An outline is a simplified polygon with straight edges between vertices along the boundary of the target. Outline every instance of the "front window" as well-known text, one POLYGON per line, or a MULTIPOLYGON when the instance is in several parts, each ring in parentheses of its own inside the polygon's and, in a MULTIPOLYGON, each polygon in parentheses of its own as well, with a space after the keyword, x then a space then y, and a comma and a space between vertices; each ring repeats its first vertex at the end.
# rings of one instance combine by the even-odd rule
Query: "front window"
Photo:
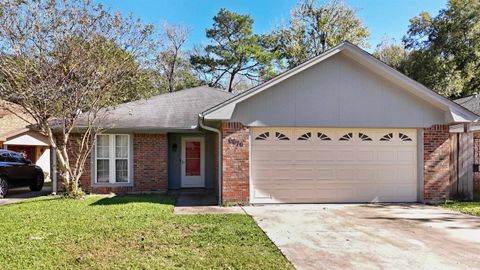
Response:
POLYGON ((129 149, 130 143, 129 135, 121 134, 104 134, 100 135, 97 135, 96 142, 96 183, 129 183, 129 149))

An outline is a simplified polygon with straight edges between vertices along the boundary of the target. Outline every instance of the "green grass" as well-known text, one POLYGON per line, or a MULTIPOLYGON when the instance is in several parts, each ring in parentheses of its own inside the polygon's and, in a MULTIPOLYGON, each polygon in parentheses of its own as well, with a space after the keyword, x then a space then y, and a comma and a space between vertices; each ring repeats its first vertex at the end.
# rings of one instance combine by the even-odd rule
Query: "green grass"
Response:
POLYGON ((451 201, 447 201, 446 203, 439 205, 442 207, 458 211, 467 214, 478 216, 480 216, 480 202, 463 202, 451 201))
POLYGON ((157 195, 132 195, 110 198, 91 196, 81 200, 73 200, 52 196, 28 200, 17 204, 0 206, 0 269, 6 269, 294 269, 291 265, 265 235, 248 215, 193 215, 179 216, 172 214, 174 198, 157 195))

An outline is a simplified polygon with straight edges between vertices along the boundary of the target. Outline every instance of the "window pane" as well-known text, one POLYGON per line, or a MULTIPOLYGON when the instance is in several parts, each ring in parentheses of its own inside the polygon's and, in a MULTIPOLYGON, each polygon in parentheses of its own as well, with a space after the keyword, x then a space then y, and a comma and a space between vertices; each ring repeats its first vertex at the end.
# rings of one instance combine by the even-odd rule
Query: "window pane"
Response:
POLYGON ((109 136, 107 135, 98 135, 97 138, 97 157, 100 158, 108 158, 109 156, 109 136))
POLYGON ((201 149, 200 148, 200 142, 196 141, 189 141, 191 142, 186 142, 186 158, 200 158, 201 149))
POLYGON ((116 160, 116 182, 128 182, 128 161, 126 160, 116 160))
POLYGON ((10 162, 17 162, 17 161, 11 154, 7 154, 7 161, 10 162))
POLYGON ((109 160, 97 160, 97 168, 96 166, 97 174, 97 182, 101 183, 104 182, 109 182, 109 160))
POLYGON ((116 145, 116 157, 119 158, 127 158, 128 156, 128 136, 126 135, 116 135, 115 139, 116 145))
POLYGON ((16 153, 11 153, 11 155, 14 161, 13 162, 21 163, 25 163, 25 159, 24 159, 23 155, 16 153))
POLYGON ((201 173, 201 162, 200 158, 201 154, 201 143, 198 141, 188 141, 190 142, 186 142, 186 153, 185 160, 186 164, 185 168, 185 172, 187 176, 199 176, 201 173))

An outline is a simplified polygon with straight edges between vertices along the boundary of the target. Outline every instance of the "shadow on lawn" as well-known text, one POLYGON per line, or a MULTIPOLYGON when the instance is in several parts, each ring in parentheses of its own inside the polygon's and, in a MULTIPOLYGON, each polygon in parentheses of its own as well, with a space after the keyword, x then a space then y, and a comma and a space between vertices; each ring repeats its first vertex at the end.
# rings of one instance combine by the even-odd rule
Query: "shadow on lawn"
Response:
POLYGON ((106 197, 96 201, 89 206, 91 206, 119 205, 133 203, 144 203, 159 204, 175 206, 175 197, 164 195, 141 195, 122 195, 111 197, 106 197))

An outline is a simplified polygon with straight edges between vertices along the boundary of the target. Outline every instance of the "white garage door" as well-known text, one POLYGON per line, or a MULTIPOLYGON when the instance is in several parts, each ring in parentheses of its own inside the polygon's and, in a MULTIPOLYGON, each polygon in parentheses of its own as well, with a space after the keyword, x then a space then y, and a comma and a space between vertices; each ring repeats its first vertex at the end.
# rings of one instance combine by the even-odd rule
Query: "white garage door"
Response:
POLYGON ((416 170, 417 162, 416 129, 339 129, 302 128, 251 128, 251 203, 309 203, 332 202, 413 202, 417 201, 417 174, 416 170))

